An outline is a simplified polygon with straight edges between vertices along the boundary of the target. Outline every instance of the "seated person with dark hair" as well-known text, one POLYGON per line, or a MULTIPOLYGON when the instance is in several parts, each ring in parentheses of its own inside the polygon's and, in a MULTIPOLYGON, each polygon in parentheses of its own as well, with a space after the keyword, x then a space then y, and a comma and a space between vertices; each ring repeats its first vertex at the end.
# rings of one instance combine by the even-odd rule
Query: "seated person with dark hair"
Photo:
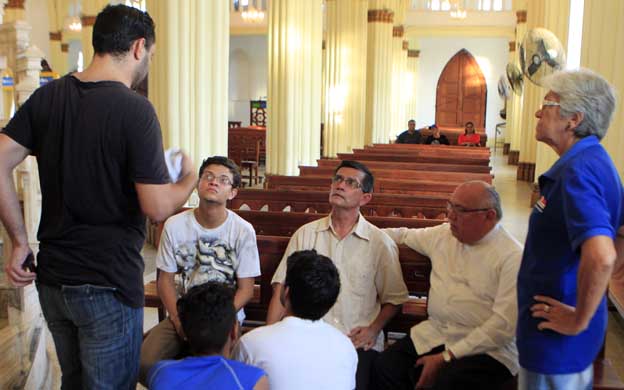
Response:
POLYGON ((148 375, 148 387, 153 390, 166 389, 204 389, 235 390, 243 389, 264 390, 269 388, 267 379, 263 370, 229 359, 232 347, 235 343, 239 331, 236 310, 234 306, 234 289, 224 284, 213 281, 191 288, 177 303, 177 308, 182 327, 194 356, 179 360, 164 360, 153 366, 148 375))
POLYGON ((302 250, 294 253, 288 257, 286 276, 280 299, 286 310, 286 317, 277 323, 256 329, 244 335, 240 340, 237 356, 239 360, 262 367, 267 373, 271 390, 289 389, 340 389, 351 390, 355 388, 355 380, 358 358, 355 348, 349 338, 333 326, 321 320, 335 303, 339 294, 341 285, 339 272, 331 260, 313 250, 302 250))
POLYGON ((458 145, 465 146, 480 146, 480 135, 476 132, 474 126, 474 122, 468 121, 465 125, 465 134, 458 136, 458 145))
POLYGON ((408 121, 408 129, 401 133, 396 139, 396 143, 403 144, 419 144, 421 141, 421 135, 420 131, 416 129, 416 123, 413 119, 408 121))
POLYGON ((441 134, 441 133, 438 127, 434 124, 428 128, 432 130, 432 135, 429 135, 427 139, 425 140, 425 144, 436 145, 442 144, 446 145, 450 145, 449 141, 445 135, 441 134))

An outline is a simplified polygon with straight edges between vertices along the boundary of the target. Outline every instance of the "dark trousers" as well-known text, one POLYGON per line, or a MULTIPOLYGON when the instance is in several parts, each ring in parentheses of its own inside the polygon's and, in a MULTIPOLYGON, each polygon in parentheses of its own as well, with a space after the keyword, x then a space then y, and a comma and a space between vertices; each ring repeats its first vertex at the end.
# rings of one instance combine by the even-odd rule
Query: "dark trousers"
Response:
MULTIPOLYGON (((480 354, 452 360, 441 368, 433 389, 442 390, 496 389, 513 377, 510 372, 502 363, 485 354, 480 354)), ((375 359, 371 380, 371 388, 379 390, 413 390, 421 374, 422 366, 414 367, 419 356, 410 337, 406 336, 387 349, 375 359)), ((421 356, 439 353, 444 350, 444 346, 440 346, 421 356)))
POLYGON ((358 355, 358 363, 356 375, 356 390, 367 390, 372 387, 370 386, 371 379, 371 374, 373 367, 374 362, 380 353, 375 350, 370 350, 366 351, 360 348, 356 350, 358 355))

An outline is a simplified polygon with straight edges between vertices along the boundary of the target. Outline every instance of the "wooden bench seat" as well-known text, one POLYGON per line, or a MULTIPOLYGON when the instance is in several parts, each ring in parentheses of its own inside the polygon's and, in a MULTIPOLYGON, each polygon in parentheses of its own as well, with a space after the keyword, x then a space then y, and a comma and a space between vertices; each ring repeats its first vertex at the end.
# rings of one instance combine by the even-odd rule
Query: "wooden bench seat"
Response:
POLYGON ((436 150, 459 151, 463 151, 464 153, 491 154, 490 148, 484 147, 471 147, 456 145, 437 145, 415 144, 396 144, 398 143, 385 144, 373 143, 375 144, 365 145, 363 149, 377 149, 400 150, 428 150, 432 148, 436 150))
MULTIPOLYGON (((275 212, 271 212, 240 210, 233 210, 241 217, 253 225, 257 235, 282 236, 290 237, 300 227, 306 224, 327 216, 327 214, 315 213, 275 212)), ((391 217, 367 216, 366 219, 379 228, 396 228, 400 227, 417 228, 436 226, 446 221, 440 220, 391 217)))
MULTIPOLYGON (((374 193, 388 193, 401 194, 422 195, 431 193, 438 194, 451 194, 461 182, 441 182, 433 180, 406 180, 376 179, 374 186, 374 193)), ((331 184, 331 177, 325 176, 292 176, 266 175, 265 189, 277 189, 307 191, 313 190, 317 191, 328 190, 331 184)))
MULTIPOLYGON (((381 169, 406 170, 412 170, 434 172, 465 172, 489 174, 491 171, 491 166, 479 165, 445 164, 441 163, 399 162, 375 161, 366 161, 365 164, 368 168, 372 169, 376 168, 381 169)), ((316 164, 320 167, 330 167, 335 169, 338 166, 342 160, 336 159, 318 159, 316 164)))
MULTIPOLYGON (((270 211, 284 211, 287 207, 292 212, 330 213, 331 207, 328 200, 329 193, 327 188, 322 191, 305 191, 246 189, 240 189, 237 196, 227 204, 230 209, 238 209, 245 206, 252 210, 259 211, 263 209, 270 211)), ((393 216, 409 218, 446 219, 446 205, 450 194, 429 194, 416 196, 399 194, 374 193, 371 201, 359 210, 364 216, 383 216, 388 217, 393 216)))
POLYGON ((490 162, 489 158, 476 158, 468 156, 457 157, 440 155, 441 156, 424 156, 416 154, 413 155, 393 154, 389 151, 387 154, 375 153, 338 153, 337 157, 342 160, 355 160, 367 164, 367 161, 405 162, 424 163, 460 164, 467 165, 474 165, 489 166, 490 162))
MULTIPOLYGON (((410 170, 399 170, 372 168, 369 167, 376 180, 388 179, 409 180, 417 180, 459 182, 474 180, 481 180, 491 184, 492 182, 492 175, 479 173, 455 172, 433 172, 410 170)), ((299 166, 300 176, 323 176, 332 177, 334 173, 334 168, 328 167, 299 166)))

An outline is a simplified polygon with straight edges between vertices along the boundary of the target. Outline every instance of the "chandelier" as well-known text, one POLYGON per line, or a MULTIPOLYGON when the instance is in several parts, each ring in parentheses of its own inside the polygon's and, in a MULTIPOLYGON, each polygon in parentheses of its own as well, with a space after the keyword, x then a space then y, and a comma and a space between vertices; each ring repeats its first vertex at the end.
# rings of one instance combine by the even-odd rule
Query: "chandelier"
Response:
POLYGON ((240 3, 234 5, 240 10, 242 19, 248 23, 261 23, 265 17, 265 13, 262 6, 262 1, 254 0, 240 0, 240 3))
POLYGON ((460 1, 461 0, 445 0, 444 3, 445 3, 443 7, 450 10, 450 17, 456 19, 464 19, 468 16, 467 15, 466 9, 461 6, 460 1))

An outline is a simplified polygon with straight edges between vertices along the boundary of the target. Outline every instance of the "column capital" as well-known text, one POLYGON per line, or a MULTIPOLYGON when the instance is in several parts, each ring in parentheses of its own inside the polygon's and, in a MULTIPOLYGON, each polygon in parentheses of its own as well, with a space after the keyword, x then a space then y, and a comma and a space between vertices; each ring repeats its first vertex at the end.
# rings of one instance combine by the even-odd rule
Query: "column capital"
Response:
POLYGON ((81 22, 83 27, 93 26, 95 24, 96 16, 90 15, 81 15, 81 22))
POLYGON ((52 41, 62 41, 62 31, 53 31, 49 32, 49 39, 52 41))
POLYGON ((402 49, 404 50, 408 50, 409 48, 409 41, 405 40, 403 40, 402 43, 402 49))
POLYGON ((394 14, 393 12, 387 9, 379 9, 375 10, 369 10, 368 13, 368 22, 374 22, 391 23, 393 22, 394 14))
POLYGON ((64 53, 68 53, 69 49, 69 44, 67 43, 62 43, 61 46, 61 51, 64 53))
POLYGON ((397 37, 402 38, 404 35, 404 26, 402 25, 396 25, 398 26, 393 26, 393 37, 397 37))
POLYGON ((408 57, 413 58, 418 58, 420 53, 420 50, 408 50, 408 57))
POLYGON ((511 52, 515 52, 516 50, 516 41, 509 41, 509 51, 511 52))
POLYGON ((517 22, 518 24, 522 23, 526 23, 527 19, 527 11, 525 10, 519 10, 517 11, 516 12, 517 22))

